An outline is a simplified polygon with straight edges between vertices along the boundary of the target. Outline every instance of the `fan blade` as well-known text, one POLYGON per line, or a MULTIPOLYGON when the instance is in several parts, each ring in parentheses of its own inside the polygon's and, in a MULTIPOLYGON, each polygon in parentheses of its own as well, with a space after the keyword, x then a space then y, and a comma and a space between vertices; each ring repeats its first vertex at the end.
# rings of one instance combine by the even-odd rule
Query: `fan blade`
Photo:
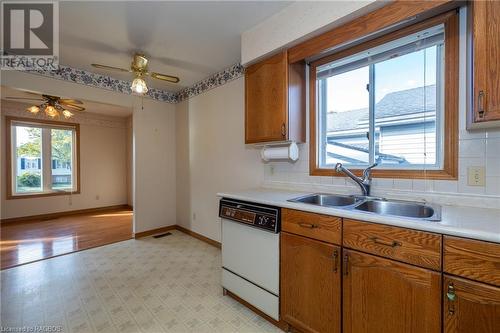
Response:
POLYGON ((133 72, 129 69, 127 69, 116 67, 110 66, 98 64, 93 64, 95 63, 91 64, 93 67, 101 69, 116 71, 125 72, 133 72))
POLYGON ((86 109, 80 106, 68 103, 62 103, 60 104, 66 108, 68 108, 72 109, 76 111, 82 111, 86 109))
POLYGON ((157 79, 174 83, 177 83, 181 80, 177 77, 168 75, 152 72, 151 71, 150 76, 153 78, 157 79))
POLYGON ((60 98, 59 103, 63 104, 67 103, 72 104, 83 104, 83 102, 79 100, 71 99, 61 99, 60 98))
POLYGON ((6 99, 17 100, 25 100, 40 101, 44 101, 44 99, 42 98, 33 98, 17 97, 5 97, 6 99))

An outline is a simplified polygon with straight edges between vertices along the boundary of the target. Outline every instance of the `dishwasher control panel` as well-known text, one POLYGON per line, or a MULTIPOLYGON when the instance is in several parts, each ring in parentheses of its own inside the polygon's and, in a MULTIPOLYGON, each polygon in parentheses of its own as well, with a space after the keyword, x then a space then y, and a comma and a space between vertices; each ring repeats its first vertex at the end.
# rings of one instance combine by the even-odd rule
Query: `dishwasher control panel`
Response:
POLYGON ((221 199, 219 210, 219 217, 250 225, 254 227, 270 231, 275 233, 279 232, 281 211, 279 207, 276 207, 251 203, 229 199, 221 199))

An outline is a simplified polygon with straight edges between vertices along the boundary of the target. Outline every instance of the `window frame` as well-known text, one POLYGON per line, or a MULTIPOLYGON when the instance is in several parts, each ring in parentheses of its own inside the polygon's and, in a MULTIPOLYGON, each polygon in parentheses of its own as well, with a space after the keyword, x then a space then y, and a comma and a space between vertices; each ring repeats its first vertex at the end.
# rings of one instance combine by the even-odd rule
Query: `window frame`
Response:
POLYGON ((80 184, 80 125, 77 123, 63 122, 50 120, 5 116, 6 150, 6 200, 55 196, 64 195, 80 194, 81 187, 80 184), (54 125, 54 128, 61 127, 70 128, 75 131, 74 155, 76 160, 74 164, 74 180, 77 184, 72 188, 75 190, 56 190, 24 194, 15 193, 13 190, 14 182, 13 177, 15 174, 13 162, 12 131, 12 125, 16 122, 22 122, 34 124, 39 124, 47 126, 54 125))
MULTIPOLYGON (((445 66, 444 75, 444 120, 442 138, 442 144, 443 162, 442 169, 401 169, 393 168, 372 170, 372 176, 376 178, 396 178, 458 180, 458 100, 459 54, 459 19, 457 11, 453 10, 407 27, 392 32, 364 43, 360 44, 321 58, 310 63, 309 73, 310 133, 309 170, 311 176, 323 176, 346 177, 343 173, 336 172, 334 168, 320 168, 320 157, 318 153, 318 117, 316 89, 316 68, 322 65, 372 48, 440 24, 444 24, 445 38, 444 62, 445 66)), ((352 169, 353 173, 362 176, 362 169, 352 169)))

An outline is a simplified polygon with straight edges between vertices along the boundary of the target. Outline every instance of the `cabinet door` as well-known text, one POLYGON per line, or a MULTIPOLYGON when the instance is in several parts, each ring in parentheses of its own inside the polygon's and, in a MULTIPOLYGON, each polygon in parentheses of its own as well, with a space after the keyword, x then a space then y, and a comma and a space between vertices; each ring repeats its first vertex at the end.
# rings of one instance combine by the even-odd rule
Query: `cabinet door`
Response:
POLYGON ((445 275, 443 292, 444 296, 443 302, 444 332, 449 333, 467 333, 471 332, 478 333, 485 333, 500 332, 500 288, 491 286, 484 284, 453 277, 445 275))
POLYGON ((324 333, 341 331, 341 298, 340 247, 303 237, 281 232, 281 319, 299 330, 306 332, 319 332, 324 333))
POLYGON ((344 250, 343 285, 343 332, 368 332, 372 333, 379 332, 441 332, 441 274, 427 269, 420 268, 390 260, 349 250, 344 250))
POLYGON ((288 83, 288 72, 287 53, 285 51, 270 58, 248 67, 245 74, 245 142, 248 143, 280 141, 286 140, 288 131, 287 125, 288 121, 287 95, 288 83))
POLYGON ((473 60, 474 102, 473 106, 474 110, 474 122, 500 120, 500 1, 472 1, 473 43, 473 60))

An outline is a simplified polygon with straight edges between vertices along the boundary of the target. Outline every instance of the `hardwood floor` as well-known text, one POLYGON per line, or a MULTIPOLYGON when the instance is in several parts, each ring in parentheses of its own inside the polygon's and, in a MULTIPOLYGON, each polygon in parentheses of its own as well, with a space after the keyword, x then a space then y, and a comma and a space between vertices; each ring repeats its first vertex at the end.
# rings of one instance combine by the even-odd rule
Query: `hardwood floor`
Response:
POLYGON ((4 223, 0 225, 0 240, 1 270, 23 264, 56 256, 129 239, 133 238, 132 224, 133 214, 131 210, 122 209, 74 215, 47 220, 4 223))

